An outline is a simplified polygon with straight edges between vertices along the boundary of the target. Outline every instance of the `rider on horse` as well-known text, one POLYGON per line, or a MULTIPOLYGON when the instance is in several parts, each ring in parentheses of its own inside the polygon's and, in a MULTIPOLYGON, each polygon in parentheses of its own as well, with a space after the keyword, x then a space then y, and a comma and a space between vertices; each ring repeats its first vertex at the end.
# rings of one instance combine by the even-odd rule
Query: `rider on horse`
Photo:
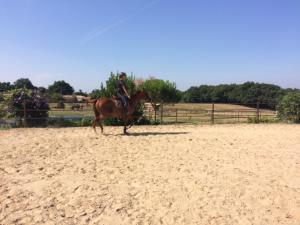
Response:
POLYGON ((125 83, 126 73, 122 72, 119 76, 119 80, 117 82, 117 97, 121 99, 124 109, 125 114, 127 114, 128 110, 128 99, 130 99, 130 97, 127 91, 125 83))

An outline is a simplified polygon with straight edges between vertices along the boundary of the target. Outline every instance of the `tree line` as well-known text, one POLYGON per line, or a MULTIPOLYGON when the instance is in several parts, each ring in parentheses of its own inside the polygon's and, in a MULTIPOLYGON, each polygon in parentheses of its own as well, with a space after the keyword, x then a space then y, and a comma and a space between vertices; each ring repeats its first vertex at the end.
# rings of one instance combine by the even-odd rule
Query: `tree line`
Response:
POLYGON ((282 97, 287 94, 291 92, 300 92, 300 90, 296 89, 284 89, 279 86, 271 84, 258 83, 252 82, 246 82, 242 84, 214 85, 201 85, 197 87, 192 87, 185 91, 182 97, 182 102, 197 103, 207 103, 211 102, 220 103, 229 103, 236 104, 249 105, 256 104, 257 102, 263 105, 268 108, 275 109, 282 97))
POLYGON ((2 92, 6 92, 15 89, 21 89, 38 90, 42 93, 47 93, 45 92, 52 93, 58 93, 64 95, 70 95, 74 93, 74 88, 68 83, 62 80, 63 81, 56 81, 52 84, 47 87, 49 88, 34 86, 30 80, 31 79, 25 78, 19 78, 21 79, 17 79, 14 83, 6 82, 0 82, 0 93, 2 92))
MULTIPOLYGON (((128 76, 125 82, 130 94, 134 93, 138 89, 145 89, 149 94, 154 102, 177 103, 175 102, 194 103, 224 103, 239 104, 254 107, 256 103, 260 103, 263 108, 276 109, 283 115, 290 118, 294 114, 300 121, 300 89, 284 89, 277 85, 252 82, 246 82, 242 84, 201 85, 191 87, 185 91, 178 90, 174 82, 157 79, 153 77, 145 80, 141 79, 137 79, 133 76, 128 76), (285 112, 284 109, 290 108, 285 112)), ((0 102, 3 97, 1 93, 9 91, 22 89, 37 90, 49 101, 53 101, 58 102, 63 101, 63 95, 80 95, 89 96, 93 98, 106 97, 112 97, 116 92, 116 82, 118 79, 118 73, 111 73, 105 83, 100 83, 99 88, 95 89, 90 93, 86 93, 81 90, 75 92, 74 88, 68 83, 64 81, 56 81, 47 88, 34 86, 28 78, 22 78, 17 80, 12 84, 8 82, 0 82, 0 102)))
MULTIPOLYGON (((193 103, 227 103, 248 105, 253 104, 258 102, 264 104, 270 108, 274 108, 285 95, 292 92, 300 92, 300 89, 284 89, 277 85, 252 82, 246 82, 242 84, 201 85, 191 87, 185 91, 178 90, 175 83, 173 82, 152 78, 144 80, 135 78, 134 76, 128 76, 125 82, 128 89, 131 94, 138 88, 143 88, 147 90, 155 101, 160 102, 167 102, 174 103, 178 102, 193 103)), ((28 78, 22 78, 17 80, 12 84, 9 82, 0 82, 0 93, 15 89, 36 89, 47 96, 50 100, 52 95, 56 96, 55 101, 59 98, 54 94, 63 95, 77 95, 90 96, 95 98, 102 97, 110 97, 116 94, 116 82, 118 79, 118 74, 111 73, 104 85, 102 82, 99 88, 95 89, 90 93, 83 92, 82 90, 75 92, 74 88, 66 81, 56 81, 47 88, 41 87, 35 87, 28 78)))

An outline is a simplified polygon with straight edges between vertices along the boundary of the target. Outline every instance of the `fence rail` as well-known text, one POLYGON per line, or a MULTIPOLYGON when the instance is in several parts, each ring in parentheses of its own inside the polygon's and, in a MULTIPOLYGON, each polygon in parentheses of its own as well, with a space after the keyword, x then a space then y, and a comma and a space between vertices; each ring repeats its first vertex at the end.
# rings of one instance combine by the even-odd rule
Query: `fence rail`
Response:
MULTIPOLYGON (((170 104, 165 104, 161 103, 157 109, 151 110, 147 109, 144 114, 149 120, 153 120, 158 121, 161 123, 184 122, 208 122, 212 124, 217 123, 223 123, 246 122, 250 119, 255 119, 258 123, 261 118, 273 118, 276 116, 276 112, 272 110, 262 109, 260 108, 260 104, 255 103, 253 108, 245 106, 236 105, 228 104, 217 104, 213 103, 204 105, 206 106, 210 106, 210 108, 204 109, 190 109, 177 107, 176 105, 170 107, 170 104)), ((201 106, 205 104, 203 104, 190 104, 190 106, 201 106)))
MULTIPOLYGON (((195 104, 179 104, 161 103, 154 108, 148 104, 144 104, 149 107, 144 109, 144 117, 156 123, 164 124, 171 123, 209 123, 213 124, 218 123, 242 123, 252 119, 258 122, 263 118, 273 118, 277 115, 275 111, 266 109, 261 109, 259 103, 252 104, 253 107, 229 104, 221 104, 209 103, 201 104, 203 103, 195 104)), ((74 102, 75 103, 65 103, 65 109, 57 108, 58 102, 49 103, 50 110, 38 110, 26 109, 26 104, 24 104, 24 108, 19 110, 24 112, 23 120, 29 119, 32 120, 50 120, 54 118, 60 118, 68 120, 76 120, 86 118, 92 118, 93 114, 92 105, 90 104, 74 102), (36 118, 27 116, 33 111, 40 112, 48 111, 49 118, 36 118), (80 107, 74 107, 74 105, 80 105, 80 107)), ((0 120, 0 125, 8 121, 0 120)))

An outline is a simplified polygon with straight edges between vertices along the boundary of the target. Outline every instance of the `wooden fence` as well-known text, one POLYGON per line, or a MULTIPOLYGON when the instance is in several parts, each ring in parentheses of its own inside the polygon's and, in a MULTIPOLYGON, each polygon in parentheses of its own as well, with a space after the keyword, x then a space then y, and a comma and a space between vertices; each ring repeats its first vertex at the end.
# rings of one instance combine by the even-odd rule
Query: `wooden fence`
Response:
POLYGON ((149 119, 162 124, 165 123, 182 123, 186 122, 199 123, 209 123, 213 124, 218 123, 238 123, 252 121, 258 122, 263 121, 274 118, 276 116, 276 112, 272 110, 262 109, 259 103, 249 104, 251 107, 229 104, 217 104, 213 103, 205 104, 163 104, 161 103, 154 108, 149 107, 144 111, 144 115, 149 119))
MULTIPOLYGON (((219 123, 237 123, 248 122, 249 120, 257 122, 275 117, 276 115, 275 111, 262 109, 258 103, 253 104, 247 107, 245 106, 229 104, 202 103, 196 104, 186 103, 179 103, 175 104, 169 103, 160 103, 154 108, 149 106, 152 104, 145 104, 144 116, 151 121, 158 124, 179 123, 208 123, 212 124, 219 123)), ((48 112, 50 118, 61 118, 70 120, 74 119, 91 118, 93 117, 92 105, 81 102, 77 102, 73 103, 64 103, 65 108, 58 108, 59 103, 49 103, 50 109, 48 112)), ((24 113, 23 122, 25 120, 29 111, 26 107, 26 104, 22 104, 24 105, 23 109, 24 113)), ((6 122, 2 119, 0 121, 0 125, 6 122)), ((35 118, 40 120, 42 118, 35 118)), ((34 118, 29 118, 34 120, 34 118)))

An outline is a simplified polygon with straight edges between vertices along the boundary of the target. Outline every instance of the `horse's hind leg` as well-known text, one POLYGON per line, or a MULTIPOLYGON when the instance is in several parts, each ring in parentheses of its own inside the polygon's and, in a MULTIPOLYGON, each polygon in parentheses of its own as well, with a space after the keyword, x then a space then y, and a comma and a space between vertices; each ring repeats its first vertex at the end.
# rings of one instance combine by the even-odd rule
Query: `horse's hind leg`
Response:
POLYGON ((99 118, 98 121, 98 123, 101 129, 101 133, 103 133, 103 127, 101 118, 99 118))
POLYGON ((96 126, 98 118, 96 116, 93 120, 93 121, 92 125, 95 133, 97 133, 96 130, 96 126))

